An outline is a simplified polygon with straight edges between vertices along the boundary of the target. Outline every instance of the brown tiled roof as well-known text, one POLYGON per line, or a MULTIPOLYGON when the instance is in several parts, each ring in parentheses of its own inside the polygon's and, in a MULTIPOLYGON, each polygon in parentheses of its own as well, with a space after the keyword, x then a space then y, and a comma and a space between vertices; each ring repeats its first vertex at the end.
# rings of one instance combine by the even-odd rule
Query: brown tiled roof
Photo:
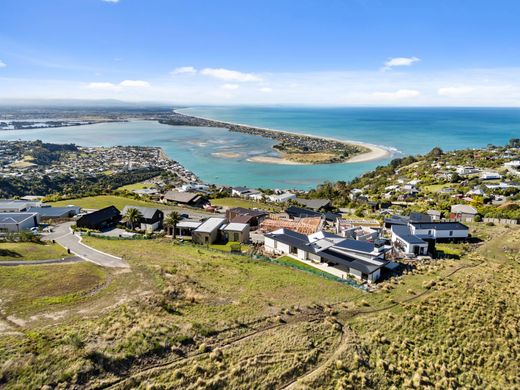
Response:
POLYGON ((296 232, 307 235, 317 232, 320 228, 322 222, 321 217, 313 217, 309 218, 302 218, 297 221, 293 220, 285 219, 279 219, 269 218, 263 221, 260 225, 260 229, 265 232, 271 232, 282 228, 289 229, 296 232))

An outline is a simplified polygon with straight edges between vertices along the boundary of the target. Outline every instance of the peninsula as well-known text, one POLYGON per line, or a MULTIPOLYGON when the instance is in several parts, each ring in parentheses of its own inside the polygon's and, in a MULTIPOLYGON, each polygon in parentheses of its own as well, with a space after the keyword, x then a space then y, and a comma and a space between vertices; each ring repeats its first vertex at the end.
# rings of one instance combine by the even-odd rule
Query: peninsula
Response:
POLYGON ((259 136, 277 141, 273 148, 280 153, 281 157, 258 156, 250 158, 249 161, 264 163, 293 164, 322 164, 369 161, 387 157, 391 154, 385 149, 372 145, 351 141, 347 142, 329 138, 318 137, 309 135, 277 130, 268 129, 220 121, 187 115, 175 111, 168 119, 160 119, 159 123, 178 126, 216 127, 225 128, 230 131, 259 136))

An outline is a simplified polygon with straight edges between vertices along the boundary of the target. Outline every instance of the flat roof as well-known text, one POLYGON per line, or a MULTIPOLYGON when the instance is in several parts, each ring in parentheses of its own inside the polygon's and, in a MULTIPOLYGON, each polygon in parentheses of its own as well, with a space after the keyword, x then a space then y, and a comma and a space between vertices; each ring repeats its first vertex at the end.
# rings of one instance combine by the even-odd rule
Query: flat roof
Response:
POLYGON ((199 227, 202 223, 203 222, 195 221, 191 221, 183 220, 185 221, 181 221, 175 226, 178 228, 190 228, 195 229, 199 227))
POLYGON ((459 222, 448 222, 426 223, 418 223, 412 222, 409 224, 413 226, 417 229, 423 229, 446 230, 468 230, 469 228, 465 225, 459 222))
POLYGON ((244 231, 248 226, 248 224, 242 223, 230 223, 222 230, 229 231, 244 231))
POLYGON ((0 224, 18 224, 30 218, 32 218, 38 215, 38 213, 34 213, 23 212, 19 213, 1 213, 0 216, 0 224))

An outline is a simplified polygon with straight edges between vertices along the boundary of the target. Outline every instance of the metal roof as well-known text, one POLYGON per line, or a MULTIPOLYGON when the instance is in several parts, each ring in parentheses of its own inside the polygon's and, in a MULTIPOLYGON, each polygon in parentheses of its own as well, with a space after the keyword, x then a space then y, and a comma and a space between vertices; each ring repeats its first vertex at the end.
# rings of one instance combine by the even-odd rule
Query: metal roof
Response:
POLYGON ((408 226, 398 225, 393 225, 391 228, 392 232, 398 237, 404 241, 409 244, 426 244, 426 242, 420 238, 412 234, 411 235, 410 229, 408 226))
POLYGON ((35 212, 39 213, 41 217, 45 218, 46 217, 60 217, 64 215, 68 215, 71 212, 75 212, 77 215, 80 211, 80 206, 66 206, 64 207, 30 207, 26 212, 35 212))
POLYGON ((468 230, 469 228, 461 223, 457 222, 447 222, 425 223, 416 223, 412 222, 409 224, 413 226, 417 229, 421 229, 444 230, 468 230))
POLYGON ((242 232, 243 231, 249 226, 248 224, 240 223, 229 223, 229 224, 225 226, 223 230, 226 231, 238 231, 242 232))
POLYGON ((204 233, 210 233, 217 229, 223 224, 227 221, 223 218, 219 218, 211 217, 200 225, 195 231, 195 232, 204 233))
POLYGON ((38 214, 36 213, 23 212, 21 213, 0 213, 0 224, 18 224, 28 219, 33 218, 38 216, 38 214))
POLYGON ((141 214, 144 219, 153 219, 157 211, 161 212, 161 210, 157 208, 142 207, 140 206, 126 205, 123 209, 122 214, 125 215, 128 211, 130 209, 137 209, 141 214))

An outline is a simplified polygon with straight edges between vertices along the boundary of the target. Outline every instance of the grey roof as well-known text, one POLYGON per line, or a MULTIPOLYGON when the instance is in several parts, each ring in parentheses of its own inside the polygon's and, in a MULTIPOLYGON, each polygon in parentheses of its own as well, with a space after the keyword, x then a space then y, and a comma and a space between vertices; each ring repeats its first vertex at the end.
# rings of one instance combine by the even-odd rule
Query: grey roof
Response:
POLYGON ((245 230, 249 225, 244 223, 230 223, 224 227, 223 230, 226 231, 239 231, 241 232, 245 230))
POLYGON ((267 211, 250 209, 241 207, 236 207, 228 210, 231 214, 232 213, 239 215, 250 216, 254 217, 265 216, 269 214, 267 211))
POLYGON ((417 229, 422 229, 443 230, 468 230, 469 228, 465 225, 459 222, 434 222, 430 223, 409 223, 412 225, 417 229))
POLYGON ((451 212, 454 213, 458 213, 469 214, 473 215, 477 214, 477 211, 473 206, 461 204, 457 204, 459 205, 452 205, 451 208, 451 212))
POLYGON ((187 192, 169 191, 164 195, 164 198, 170 201, 172 201, 182 203, 189 203, 193 201, 197 200, 197 198, 200 198, 200 195, 196 193, 187 192))
POLYGON ((301 218, 308 217, 322 217, 322 214, 318 212, 311 210, 295 206, 290 206, 284 211, 288 214, 293 217, 297 217, 301 218))
POLYGON ((201 224, 202 226, 202 222, 198 221, 182 220, 177 225, 176 224, 177 228, 194 229, 198 228, 201 224))
POLYGON ((398 225, 393 225, 391 229, 394 234, 404 241, 409 244, 426 244, 426 242, 417 236, 412 234, 409 227, 408 226, 398 225))
POLYGON ((204 233, 210 233, 217 229, 223 224, 227 221, 223 218, 219 218, 211 217, 201 224, 195 231, 195 232, 204 233))
POLYGON ((122 214, 125 215, 129 209, 136 209, 140 212, 144 219, 153 219, 154 216, 157 211, 161 211, 160 209, 156 208, 143 207, 139 206, 127 205, 123 208, 122 214))
POLYGON ((384 266, 388 262, 385 260, 367 261, 349 256, 339 252, 335 251, 331 248, 330 248, 320 252, 320 256, 326 260, 332 262, 340 262, 335 267, 339 269, 343 269, 347 272, 346 267, 352 268, 364 273, 370 274, 376 271, 384 266))
POLYGON ((37 217, 38 214, 36 213, 20 212, 22 213, 1 213, 0 216, 0 224, 18 224, 30 218, 37 217))
POLYGON ((428 210, 427 213, 428 215, 437 216, 441 216, 441 211, 435 210, 428 210))
POLYGON ((8 200, 0 200, 0 210, 13 210, 22 211, 32 206, 40 206, 41 202, 24 201, 20 200, 12 200, 6 199, 8 200))
POLYGON ((410 212, 409 218, 410 222, 431 222, 431 217, 430 215, 416 212, 412 212, 411 214, 410 212))
POLYGON ((318 210, 322 208, 326 207, 330 205, 330 200, 328 199, 310 199, 296 198, 293 200, 305 207, 309 208, 313 210, 318 210))
POLYGON ((65 206, 63 207, 31 207, 26 211, 31 212, 35 212, 39 213, 41 217, 45 218, 46 217, 59 217, 70 214, 72 212, 76 214, 80 212, 80 206, 65 206))
POLYGON ((374 244, 366 241, 354 240, 350 239, 346 239, 334 245, 337 247, 358 252, 371 253, 375 248, 374 244))

